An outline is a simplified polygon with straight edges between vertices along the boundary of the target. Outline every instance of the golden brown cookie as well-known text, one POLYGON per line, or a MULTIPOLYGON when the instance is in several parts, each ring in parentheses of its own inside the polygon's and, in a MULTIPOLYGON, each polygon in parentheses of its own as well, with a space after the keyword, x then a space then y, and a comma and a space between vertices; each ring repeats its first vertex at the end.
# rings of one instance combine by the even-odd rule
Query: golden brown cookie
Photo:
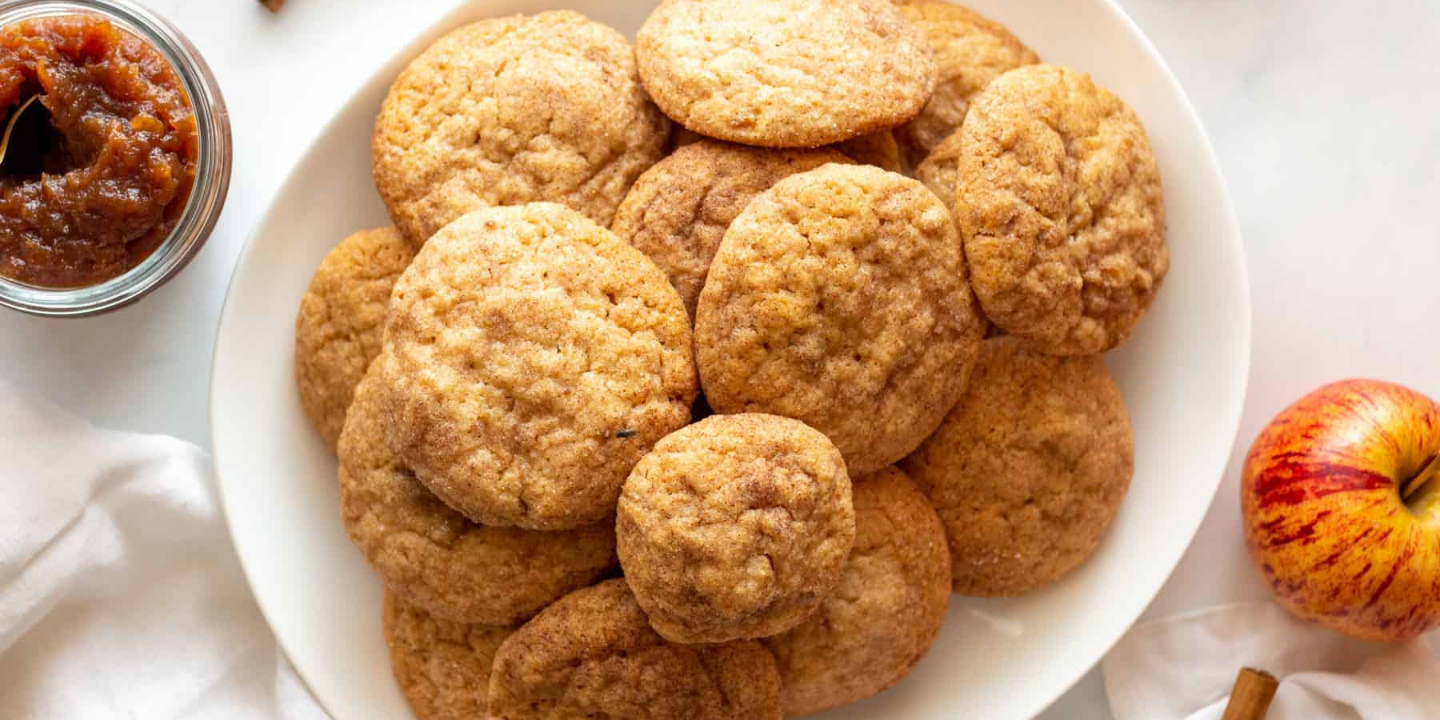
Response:
POLYGON ((697 390, 689 321, 679 297, 660 270, 636 249, 572 210, 553 203, 483 210, 466 216, 434 235, 395 286, 385 339, 388 439, 400 457, 432 492, 476 522, 544 530, 575 528, 609 517, 628 473, 658 439, 687 423, 697 390))
POLYGON ((849 480, 841 454, 821 433, 794 420, 760 414, 716 415, 667 436, 636 467, 624 485, 617 514, 618 549, 625 575, 656 631, 673 642, 698 643, 764 637, 790 629, 811 615, 835 586, 854 539, 855 527, 849 480))
POLYGON ((354 233, 330 251, 318 267, 300 303, 297 319, 294 364, 295 379, 303 411, 329 447, 334 450, 356 387, 381 348, 384 322, 390 294, 395 281, 412 260, 414 252, 393 227, 354 233))
POLYGON ((612 231, 642 251, 666 273, 692 315, 712 259, 728 226, 753 198, 783 178, 833 162, 847 162, 846 157, 829 150, 767 150, 702 138, 681 148, 641 176, 617 212, 612 231))
POLYGON ((962 133, 957 130, 943 141, 915 168, 914 176, 941 199, 953 216, 957 213, 956 200, 962 133))
POLYGON ((853 491, 856 525, 856 541, 839 584, 816 615, 790 631, 763 641, 776 657, 782 680, 782 705, 787 718, 807 715, 862 700, 896 685, 929 650, 945 618, 951 590, 951 568, 944 527, 929 501, 900 470, 889 468, 855 481, 853 491))
POLYGON ((946 138, 960 127, 973 98, 1003 73, 1018 67, 1040 62, 1038 56, 1003 26, 988 19, 969 9, 945 0, 894 0, 903 16, 923 32, 934 51, 938 69, 938 80, 933 95, 919 116, 897 129, 895 134, 908 168, 916 167, 946 138))
POLYGON ((938 431, 901 465, 933 502, 947 528, 956 593, 980 596, 1016 596, 1050 584, 1080 565, 1097 547, 1126 495, 1134 468, 1134 438, 1123 399, 1100 356, 1054 357, 1028 350, 1019 338, 1005 337, 986 340, 969 390, 938 431))
POLYGON ((670 142, 671 154, 681 148, 707 139, 706 137, 692 131, 677 123, 672 123, 672 132, 670 142))
POLYGON ((508 638, 495 656, 489 694, 491 720, 555 720, 566 718, 597 720, 779 720, 782 716, 780 706, 780 682, 773 658, 758 642, 744 641, 718 645, 692 646, 669 643, 653 631, 624 581, 618 578, 573 593, 555 603, 508 638))
MULTIPOLYGON (((830 162, 845 162, 849 161, 872 165, 894 172, 901 172, 903 168, 900 148, 891 130, 882 130, 825 147, 844 157, 830 162)), ((701 135, 675 123, 671 139, 672 148, 678 149, 707 139, 718 144, 727 145, 731 144, 701 135)), ((744 145, 738 147, 750 147, 744 145)))
POLYGON ((384 418, 379 399, 381 378, 378 369, 383 360, 377 360, 359 387, 339 444, 340 468, 338 472, 342 521, 348 534, 389 589, 407 601, 445 619, 465 623, 512 624, 525 620, 568 591, 593 583, 616 564, 613 523, 605 522, 565 532, 543 532, 476 525, 429 493, 389 450, 384 438, 384 418))
POLYGON ((390 651, 392 671, 403 694, 418 720, 479 720, 486 717, 488 689, 493 659, 501 644, 517 627, 509 625, 486 625, 458 623, 440 619, 386 591, 383 610, 383 630, 386 643, 390 651))
MULTIPOLYGON (((957 210, 955 206, 959 154, 961 139, 961 134, 957 131, 939 145, 914 171, 915 178, 924 184, 944 203, 953 218, 957 210)), ((1004 331, 996 327, 986 319, 981 311, 981 320, 987 337, 1003 335, 1004 331)))
POLYGON ((935 59, 921 32, 906 21, 888 0, 666 0, 655 9, 637 34, 637 51, 640 73, 647 90, 667 115, 700 134, 735 142, 770 147, 815 147, 839 142, 902 124, 919 113, 930 96, 936 79, 935 59))
POLYGON ((892 172, 901 172, 903 168, 900 148, 893 133, 887 129, 845 141, 832 147, 857 163, 871 165, 892 172))
POLYGON ((910 453, 938 424, 963 391, 984 330, 970 289, 956 229, 942 203, 918 181, 871 167, 831 165, 783 180, 754 200, 730 226, 712 265, 696 314, 697 357, 707 400, 718 413, 763 412, 799 419, 826 434, 843 453, 850 472, 859 475, 883 468, 910 453))
POLYGON ((1112 93, 1096 85, 1088 75, 1053 65, 1031 65, 1004 74, 975 99, 962 129, 957 211, 975 291, 990 321, 1011 334, 1023 337, 1044 353, 1077 356, 1110 350, 1124 342, 1153 301, 1169 266, 1161 176, 1143 127, 1134 112, 1112 93))
POLYGON ((670 124, 646 96, 640 84, 632 47, 620 33, 569 10, 480 21, 460 28, 441 38, 411 63, 393 84, 377 119, 372 145, 375 183, 396 225, 417 247, 448 222, 482 207, 542 201, 561 202, 606 225, 636 177, 664 155, 670 124))

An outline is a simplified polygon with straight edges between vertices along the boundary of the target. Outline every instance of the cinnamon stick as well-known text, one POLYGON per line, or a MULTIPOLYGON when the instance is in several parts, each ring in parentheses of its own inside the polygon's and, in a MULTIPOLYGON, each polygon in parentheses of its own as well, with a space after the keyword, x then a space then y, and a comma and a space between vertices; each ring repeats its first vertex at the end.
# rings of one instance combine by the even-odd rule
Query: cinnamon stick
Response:
POLYGON ((1266 671, 1249 668, 1242 668, 1233 687, 1229 702, 1221 720, 1264 720, 1278 688, 1278 680, 1266 671))

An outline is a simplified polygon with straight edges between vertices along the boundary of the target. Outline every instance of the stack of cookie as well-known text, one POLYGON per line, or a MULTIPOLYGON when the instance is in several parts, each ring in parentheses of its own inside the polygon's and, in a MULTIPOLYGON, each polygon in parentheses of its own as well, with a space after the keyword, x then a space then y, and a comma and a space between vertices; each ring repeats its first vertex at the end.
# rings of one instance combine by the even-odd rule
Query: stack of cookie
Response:
POLYGON ((1121 504, 1133 472, 1134 440, 1123 400, 1102 359, 1131 335, 1169 268, 1159 172, 1136 114, 1084 74, 1044 63, 1002 26, 942 0, 664 0, 631 45, 615 31, 570 11, 481 21, 440 38, 399 76, 378 116, 372 149, 375 181, 396 226, 347 237, 320 265, 297 319, 296 374, 302 407, 337 454, 343 526, 387 587, 384 622, 396 677, 419 718, 775 718, 813 713, 870 697, 902 680, 938 634, 951 594, 1013 597, 1058 581, 1093 553, 1121 504))

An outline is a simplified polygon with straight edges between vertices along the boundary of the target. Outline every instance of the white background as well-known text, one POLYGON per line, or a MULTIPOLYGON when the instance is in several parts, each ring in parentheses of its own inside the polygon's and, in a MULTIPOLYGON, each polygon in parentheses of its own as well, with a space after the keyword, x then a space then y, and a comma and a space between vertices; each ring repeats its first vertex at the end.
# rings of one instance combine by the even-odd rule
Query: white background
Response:
MULTIPOLYGON (((1262 424, 1285 404, 1323 382, 1350 376, 1379 376, 1440 397, 1440 227, 1434 209, 1440 206, 1440 63, 1432 49, 1440 33, 1440 2, 1400 0, 1360 4, 1338 0, 1121 0, 1177 73, 1207 127, 1230 185, 1245 236, 1255 312, 1252 380, 1238 445, 1216 501, 1195 544, 1147 616, 1266 595, 1243 554, 1237 499, 1238 461, 1262 424)), ((237 254, 288 169, 334 111, 384 60, 454 5, 458 0, 293 0, 276 16, 251 0, 145 0, 186 32, 216 70, 232 112, 237 158, 228 208, 209 244, 187 271, 140 304, 110 316, 80 321, 46 321, 0 311, 0 376, 109 427, 172 434, 208 447, 207 390, 212 346, 224 293, 237 254)), ((1042 720, 1110 720, 1097 671, 1048 711, 1042 720)))

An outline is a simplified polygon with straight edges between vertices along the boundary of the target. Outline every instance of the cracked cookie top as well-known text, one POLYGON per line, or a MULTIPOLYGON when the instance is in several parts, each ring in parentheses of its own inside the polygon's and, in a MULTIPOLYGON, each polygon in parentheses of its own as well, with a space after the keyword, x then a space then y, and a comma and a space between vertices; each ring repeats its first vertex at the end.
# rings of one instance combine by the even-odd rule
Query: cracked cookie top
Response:
POLYGON ((707 401, 718 413, 763 412, 799 419, 826 434, 844 454, 849 471, 858 475, 881 469, 903 458, 933 431, 964 389, 985 327, 968 285, 963 255, 954 224, 942 203, 919 182, 869 166, 829 165, 785 179, 752 201, 726 232, 701 295, 696 318, 697 358, 707 401))
POLYGON ((922 30, 935 53, 938 69, 938 80, 933 95, 918 116, 895 131, 907 167, 916 167, 946 138, 960 128, 973 98, 1004 72, 1021 66, 1040 62, 1038 56, 1003 26, 969 9, 945 0, 893 0, 904 17, 922 30))
POLYGON ((855 543, 835 592, 824 601, 818 613, 796 628, 763 641, 776 657, 782 680, 782 704, 786 717, 799 717, 863 700, 891 687, 904 678, 928 650, 939 631, 948 608, 951 591, 951 571, 944 527, 928 500, 902 471, 889 468, 854 481, 853 489, 856 529, 855 543))
POLYGON ((712 260, 727 228, 756 195, 788 176, 832 162, 847 162, 847 158, 834 150, 769 150, 704 139, 685 145, 642 175, 620 206, 611 229, 651 258, 668 276, 692 316, 712 260))
POLYGON ((375 182, 397 227, 417 247, 451 220, 482 207, 544 201, 563 203, 606 226, 635 178, 664 155, 670 124, 648 98, 640 84, 632 46, 616 31, 570 10, 537 14, 485 20, 457 29, 434 43, 405 69, 392 86, 377 119, 371 147, 375 182))
POLYGON ((616 579, 572 593, 552 605, 506 640, 495 657, 489 689, 489 717, 498 720, 557 720, 583 717, 592 720, 780 720, 780 682, 773 658, 757 641, 742 641, 719 645, 681 645, 668 642, 652 630, 624 580, 616 579))
POLYGON ((1050 354, 1081 355, 1106 351, 1123 344, 1152 302, 1169 268, 1165 210, 1159 170, 1143 127, 1131 108, 1087 75, 1054 65, 1032 65, 1008 72, 993 82, 973 103, 961 131, 957 210, 976 293, 990 321, 1008 333, 1026 338, 1036 348, 1050 354))
POLYGON ((947 530, 956 593, 979 596, 1015 596, 1049 585, 1078 566, 1096 549, 1126 495, 1134 468, 1134 437, 1123 399, 1100 356, 1056 357, 1029 351, 1021 338, 1004 337, 985 340, 970 388, 931 438, 901 465, 935 506, 947 530))
POLYGON ((486 717, 488 688, 493 660, 500 646, 514 630, 515 626, 456 623, 438 618, 386 591, 383 609, 383 630, 386 643, 390 651, 392 671, 403 694, 418 720, 476 720, 486 717))
POLYGON ((841 455, 824 435, 800 422, 767 414, 716 415, 667 436, 637 465, 624 486, 617 513, 617 544, 623 570, 655 630, 671 641, 693 643, 764 637, 789 629, 811 615, 834 588, 856 533, 850 483, 841 455))
POLYGON ((338 441, 354 391, 381 348, 386 312, 392 287, 415 253, 393 227, 355 233, 331 250, 320 264, 302 298, 297 316, 294 368, 299 397, 306 416, 332 451, 338 441))
POLYGON ((348 534, 391 592, 441 618, 466 623, 515 624, 528 618, 565 593, 593 582, 616 565, 613 521, 562 532, 543 532, 475 524, 443 503, 424 488, 386 445, 379 373, 380 361, 376 361, 360 384, 339 445, 340 464, 338 478, 342 522, 348 534))
POLYGON ((669 116, 697 133, 730 141, 769 147, 814 147, 835 143, 901 124, 918 114, 932 93, 936 71, 934 56, 920 31, 905 21, 889 0, 665 0, 648 18, 636 37, 639 70, 647 90, 669 116))
POLYGON ((678 295, 652 261, 605 229, 564 206, 539 203, 478 211, 459 219, 431 238, 395 286, 385 337, 384 379, 389 441, 399 457, 434 494, 476 522, 541 530, 568 529, 598 522, 611 514, 625 476, 658 439, 687 423, 697 390, 689 321, 678 295))

